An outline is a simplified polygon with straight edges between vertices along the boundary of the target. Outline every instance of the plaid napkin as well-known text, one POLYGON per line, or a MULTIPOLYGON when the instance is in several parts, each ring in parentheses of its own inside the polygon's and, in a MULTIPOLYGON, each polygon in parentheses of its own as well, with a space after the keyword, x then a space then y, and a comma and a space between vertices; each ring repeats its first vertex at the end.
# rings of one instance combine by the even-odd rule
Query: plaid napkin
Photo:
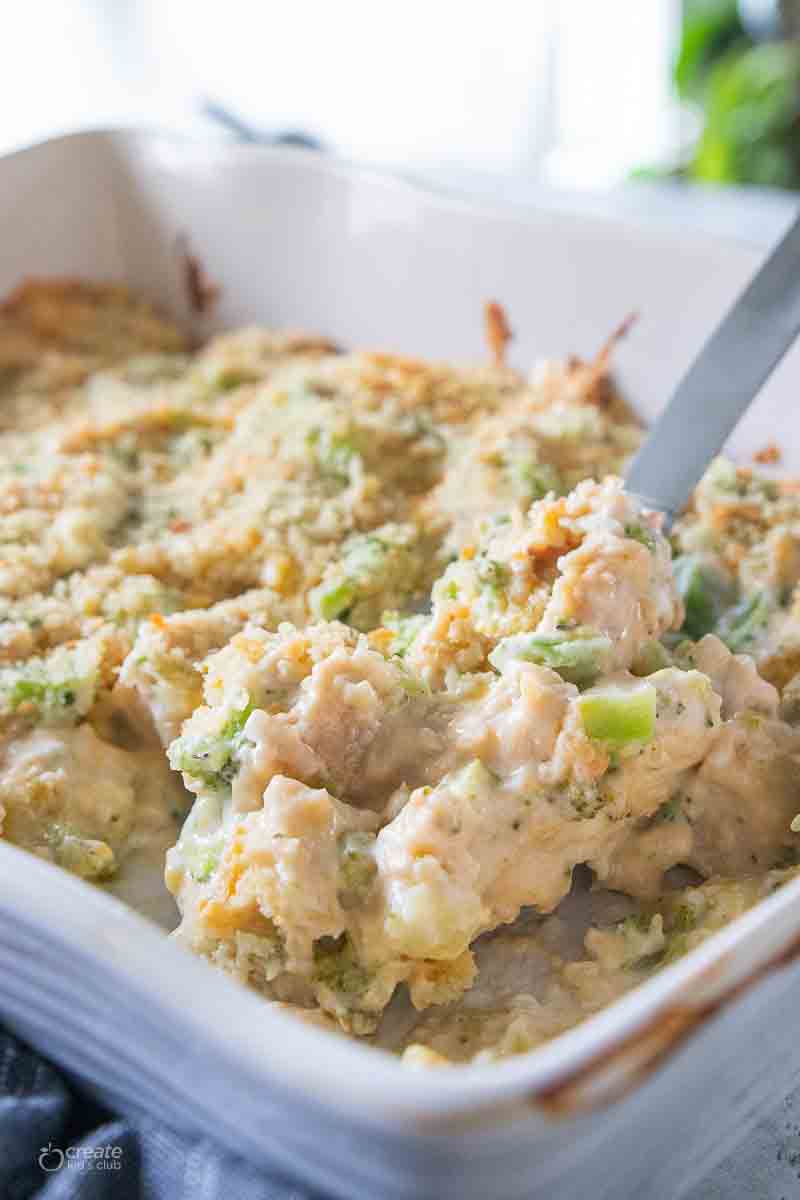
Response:
MULTIPOLYGON (((143 1116, 120 1119, 87 1098, 65 1075, 0 1028, 0 1197, 4 1200, 271 1200, 324 1200, 320 1195, 277 1175, 269 1175, 226 1153, 207 1140, 182 1136, 143 1116)), ((687 1200, 751 1200, 785 1200, 800 1195, 800 1095, 788 1099, 751 1134, 743 1146, 714 1170, 687 1200)))

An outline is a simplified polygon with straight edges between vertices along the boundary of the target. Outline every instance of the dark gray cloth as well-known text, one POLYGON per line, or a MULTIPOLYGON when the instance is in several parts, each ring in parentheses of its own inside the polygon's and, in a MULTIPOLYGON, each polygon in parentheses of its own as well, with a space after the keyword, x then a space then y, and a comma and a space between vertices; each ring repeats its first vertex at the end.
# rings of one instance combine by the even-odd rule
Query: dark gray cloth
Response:
POLYGON ((219 1150, 212 1142, 184 1137, 143 1117, 119 1119, 83 1095, 80 1088, 27 1047, 0 1029, 0 1199, 5 1200, 244 1200, 323 1200, 303 1186, 263 1172, 219 1150))
MULTIPOLYGON (((269 1175, 226 1153, 207 1140, 188 1138, 143 1117, 122 1119, 104 1110, 84 1095, 79 1086, 0 1028, 0 1200, 320 1200, 322 1196, 278 1175, 269 1175)), ((786 1200, 800 1194, 800 1097, 789 1098, 750 1135, 746 1143, 711 1173, 687 1200, 730 1200, 757 1196, 761 1200, 786 1200)))

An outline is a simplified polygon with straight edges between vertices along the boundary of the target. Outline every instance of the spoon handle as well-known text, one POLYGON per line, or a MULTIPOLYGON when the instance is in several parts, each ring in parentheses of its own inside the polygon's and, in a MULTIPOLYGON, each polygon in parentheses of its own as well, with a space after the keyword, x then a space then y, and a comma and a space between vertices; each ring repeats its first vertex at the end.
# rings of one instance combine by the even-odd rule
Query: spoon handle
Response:
POLYGON ((665 512, 669 521, 680 512, 709 463, 721 448, 761 387, 800 332, 800 221, 798 217, 733 305, 687 371, 629 467, 626 484, 649 507, 665 512))

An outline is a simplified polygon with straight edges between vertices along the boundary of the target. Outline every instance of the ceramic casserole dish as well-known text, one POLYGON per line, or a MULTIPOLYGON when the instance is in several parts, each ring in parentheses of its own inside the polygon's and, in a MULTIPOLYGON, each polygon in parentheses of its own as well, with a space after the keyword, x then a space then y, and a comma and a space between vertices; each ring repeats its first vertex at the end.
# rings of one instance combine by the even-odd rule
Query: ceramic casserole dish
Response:
MULTIPOLYGON (((0 1012, 5 1022, 112 1102, 212 1138, 255 1163, 274 1166, 341 1197, 471 1198, 680 1196, 800 1081, 800 961, 800 880, 794 881, 611 1007, 531 1054, 493 1064, 424 1072, 276 1012, 164 938, 172 910, 143 896, 138 914, 118 900, 0 841, 0 1012)), ((683 368, 760 259, 748 244, 661 232, 583 216, 465 203, 299 151, 196 145, 149 133, 88 133, 48 142, 0 159, 0 295, 28 276, 62 275, 123 282, 170 311, 198 336, 250 322, 318 331, 342 343, 469 362, 480 354, 482 302, 498 296, 513 316, 517 363, 593 349, 624 314, 639 309, 640 327, 619 353, 620 382, 645 421, 657 412, 683 368), (209 312, 187 288, 187 254, 198 257, 220 295, 209 312)), ((800 472, 800 431, 791 418, 800 351, 785 360, 734 437, 731 452, 743 456, 778 438, 787 470, 800 472)))

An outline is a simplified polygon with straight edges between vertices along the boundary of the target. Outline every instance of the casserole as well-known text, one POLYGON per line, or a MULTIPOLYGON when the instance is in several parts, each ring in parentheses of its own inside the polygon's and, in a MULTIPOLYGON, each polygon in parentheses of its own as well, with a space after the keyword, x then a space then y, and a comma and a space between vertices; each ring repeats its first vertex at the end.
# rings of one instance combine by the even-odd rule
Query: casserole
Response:
MULTIPOLYGON (((800 924, 794 883, 610 1011, 528 1058, 491 1068, 417 1076, 374 1054, 293 1024, 224 985, 112 901, 3 846, 3 1001, 9 1020, 122 1102, 145 1104, 169 1121, 178 1102, 187 1122, 252 1157, 278 1161, 340 1194, 459 1195, 583 1193, 590 1178, 623 1195, 656 1178, 662 1195, 679 1194, 756 1116, 762 1095, 779 1099, 797 1069, 786 1050, 792 971, 787 965, 800 924), (759 1049, 748 1071, 723 1049, 722 1036, 759 1049), (616 1138, 622 1128, 634 1129, 641 1160, 621 1156, 616 1138), (663 1129, 686 1136, 664 1156, 663 1129), (770 975, 751 994, 743 983, 758 972, 770 975), (647 1070, 669 1051, 668 1060, 651 1079, 647 1070)), ((277 327, 304 324, 344 341, 464 359, 478 343, 480 300, 498 293, 517 316, 520 361, 597 343, 612 318, 638 304, 648 313, 639 336, 621 355, 622 378, 652 413, 725 301, 752 269, 756 256, 745 248, 661 238, 609 224, 483 210, 427 197, 405 185, 348 172, 310 157, 224 149, 209 151, 139 135, 84 135, 15 155, 4 163, 4 227, 23 230, 4 254, 1 287, 6 291, 23 275, 53 272, 117 278, 169 306, 202 336, 215 320, 228 326, 256 318, 277 327), (205 312, 195 265, 189 301, 185 292, 188 245, 223 290, 217 311, 205 312), (343 277, 353 306, 340 303, 343 277), (57 180, 58 207, 48 206, 57 180)), ((796 356, 790 357, 737 437, 740 451, 769 442, 796 356)), ((784 447, 790 470, 797 458, 787 438, 784 447)))

